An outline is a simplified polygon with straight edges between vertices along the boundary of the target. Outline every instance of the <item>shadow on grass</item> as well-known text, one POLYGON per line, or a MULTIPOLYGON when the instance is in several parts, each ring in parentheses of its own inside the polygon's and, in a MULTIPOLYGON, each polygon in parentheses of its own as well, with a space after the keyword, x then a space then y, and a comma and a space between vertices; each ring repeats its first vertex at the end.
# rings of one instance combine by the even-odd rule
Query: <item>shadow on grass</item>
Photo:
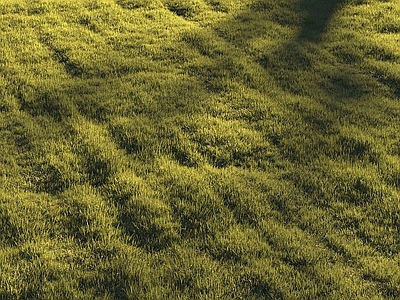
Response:
POLYGON ((332 0, 328 1, 314 0, 301 0, 299 6, 301 11, 305 12, 306 16, 305 20, 303 22, 302 27, 297 38, 298 42, 306 41, 317 42, 320 38, 323 33, 327 30, 329 23, 331 19, 335 13, 341 6, 345 4, 347 0, 332 0))
MULTIPOLYGON (((352 62, 342 62, 340 57, 336 57, 331 51, 324 51, 322 46, 324 42, 323 37, 329 30, 331 20, 339 10, 348 4, 348 0, 300 0, 296 3, 292 1, 282 1, 278 3, 268 0, 258 0, 248 5, 249 9, 234 18, 217 25, 215 29, 217 33, 231 43, 240 48, 244 48, 251 44, 255 52, 251 54, 262 67, 270 73, 282 89, 293 94, 315 97, 322 94, 335 99, 344 100, 357 99, 375 91, 380 83, 374 77, 359 68, 352 62)), ((343 42, 349 44, 351 40, 343 42)))

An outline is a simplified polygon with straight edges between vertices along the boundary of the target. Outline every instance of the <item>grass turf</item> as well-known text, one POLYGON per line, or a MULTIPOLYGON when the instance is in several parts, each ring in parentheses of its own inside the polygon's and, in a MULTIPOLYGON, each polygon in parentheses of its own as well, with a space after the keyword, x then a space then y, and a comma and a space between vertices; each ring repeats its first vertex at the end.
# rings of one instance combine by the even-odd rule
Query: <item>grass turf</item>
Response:
POLYGON ((2 0, 0 4, 0 216, 0 299, 398 299, 400 295, 400 102, 400 4, 398 0, 379 1, 209 0, 2 0))

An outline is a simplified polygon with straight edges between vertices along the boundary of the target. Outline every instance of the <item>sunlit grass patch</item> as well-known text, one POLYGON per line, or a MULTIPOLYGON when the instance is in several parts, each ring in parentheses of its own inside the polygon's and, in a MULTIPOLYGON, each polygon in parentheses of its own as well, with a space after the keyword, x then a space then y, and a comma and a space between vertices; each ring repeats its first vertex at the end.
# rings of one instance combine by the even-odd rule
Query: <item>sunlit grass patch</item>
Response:
POLYGON ((105 200, 90 187, 84 185, 81 186, 77 186, 64 192, 60 197, 62 201, 61 206, 63 208, 61 214, 61 221, 67 230, 66 234, 72 237, 81 243, 95 242, 101 240, 110 240, 117 237, 115 228, 117 224, 115 213, 106 204, 105 200))
POLYGON ((259 160, 269 155, 273 157, 273 151, 267 141, 257 132, 250 129, 243 128, 239 122, 230 120, 224 121, 218 118, 208 117, 200 117, 194 119, 191 124, 185 125, 192 128, 188 135, 192 141, 201 146, 197 147, 197 151, 208 159, 210 163, 217 167, 224 167, 230 165, 244 166, 256 165, 259 160))
POLYGON ((80 118, 74 125, 74 129, 76 133, 79 145, 77 150, 82 159, 82 163, 85 168, 89 181, 95 186, 99 186, 107 183, 110 178, 116 173, 118 169, 122 167, 124 162, 122 153, 111 140, 107 131, 100 126, 80 118))
POLYGON ((206 238, 208 235, 212 236, 232 222, 232 216, 220 197, 215 192, 208 178, 212 178, 212 174, 208 174, 207 170, 195 170, 170 161, 164 158, 158 161, 161 178, 161 183, 165 186, 169 204, 172 208, 174 217, 180 221, 181 233, 185 238, 194 237, 202 237, 206 238))
POLYGON ((226 267, 222 267, 218 262, 213 260, 210 256, 204 254, 195 247, 188 245, 181 246, 177 245, 171 249, 171 255, 161 255, 159 263, 162 271, 163 281, 170 292, 169 296, 170 298, 175 296, 185 298, 197 297, 200 299, 205 299, 210 296, 215 298, 220 297, 240 297, 243 293, 238 288, 228 289, 229 284, 233 282, 234 278, 229 277, 230 270, 226 267))

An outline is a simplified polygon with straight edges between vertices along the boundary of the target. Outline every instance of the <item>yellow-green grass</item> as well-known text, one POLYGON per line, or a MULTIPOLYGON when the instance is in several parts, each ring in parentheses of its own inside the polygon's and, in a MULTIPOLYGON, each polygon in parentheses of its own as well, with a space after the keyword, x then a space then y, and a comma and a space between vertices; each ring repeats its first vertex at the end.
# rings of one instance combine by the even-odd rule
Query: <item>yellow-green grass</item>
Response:
POLYGON ((0 0, 0 299, 399 299, 400 290, 400 4, 398 0, 375 1, 363 0, 332 1, 296 0, 0 0))

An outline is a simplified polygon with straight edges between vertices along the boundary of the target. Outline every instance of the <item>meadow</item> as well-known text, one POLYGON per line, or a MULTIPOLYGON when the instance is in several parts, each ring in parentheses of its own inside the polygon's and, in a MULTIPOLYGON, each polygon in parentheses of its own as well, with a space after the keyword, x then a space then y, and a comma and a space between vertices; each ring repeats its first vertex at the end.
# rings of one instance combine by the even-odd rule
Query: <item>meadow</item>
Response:
POLYGON ((249 299, 400 299, 400 0, 10 0, 0 1, 0 299, 249 299))

